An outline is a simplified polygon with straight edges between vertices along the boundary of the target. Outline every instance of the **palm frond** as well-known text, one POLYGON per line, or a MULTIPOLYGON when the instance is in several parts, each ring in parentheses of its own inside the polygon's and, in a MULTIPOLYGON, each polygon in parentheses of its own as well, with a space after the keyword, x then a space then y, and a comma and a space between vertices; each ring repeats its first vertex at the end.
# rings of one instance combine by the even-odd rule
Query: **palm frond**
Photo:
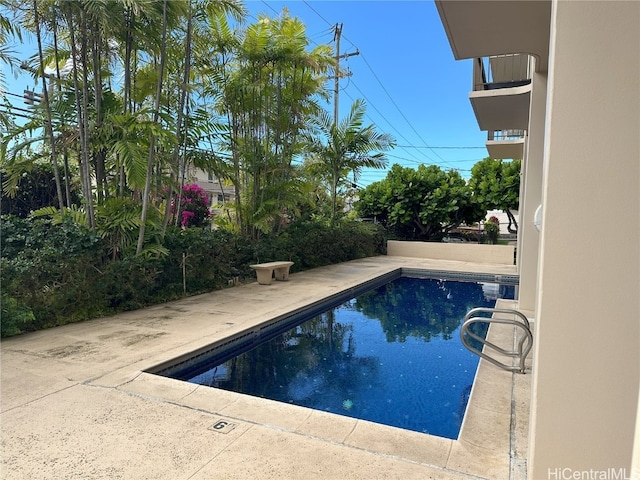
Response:
POLYGON ((36 218, 49 217, 54 225, 61 224, 68 219, 77 224, 87 226, 87 221, 86 214, 83 208, 73 205, 70 207, 65 207, 62 211, 55 207, 51 206, 41 208, 32 212, 31 217, 36 218))

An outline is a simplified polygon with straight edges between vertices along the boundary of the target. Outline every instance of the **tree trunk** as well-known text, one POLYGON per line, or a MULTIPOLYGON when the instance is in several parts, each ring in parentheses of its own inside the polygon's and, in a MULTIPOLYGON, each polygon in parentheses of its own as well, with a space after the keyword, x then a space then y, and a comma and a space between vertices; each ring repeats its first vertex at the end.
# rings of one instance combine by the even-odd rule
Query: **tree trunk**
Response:
MULTIPOLYGON (((65 202, 67 207, 71 207, 71 194, 70 189, 71 177, 69 169, 68 154, 68 149, 63 146, 63 169, 65 193, 65 202)), ((53 25, 54 54, 56 73, 56 78, 59 83, 61 79, 59 64, 58 38, 57 35, 57 21, 54 16, 53 25)), ((63 130, 65 126, 63 122, 62 126, 63 130)), ((59 87, 59 84, 55 86, 59 87)))
POLYGON ((518 225, 514 215, 513 214, 509 209, 505 209, 505 211, 507 215, 509 220, 508 229, 509 233, 516 234, 517 234, 518 230, 518 225), (515 225, 515 228, 512 226, 515 225))
POLYGON ((87 61, 87 51, 88 47, 87 36, 88 27, 86 21, 86 12, 80 11, 81 24, 80 28, 81 36, 81 51, 82 73, 82 104, 84 113, 82 116, 83 128, 82 132, 83 152, 83 167, 85 171, 85 177, 86 187, 88 194, 85 199, 86 203, 88 223, 91 228, 95 228, 95 219, 93 199, 93 190, 91 182, 91 172, 89 158, 89 99, 87 61))
POLYGON ((334 169, 332 180, 331 189, 331 225, 333 226, 335 223, 336 214, 337 194, 338 174, 337 170, 334 169))
MULTIPOLYGON (((132 111, 132 62, 131 64, 133 45, 133 37, 132 32, 135 19, 135 14, 130 5, 125 9, 126 27, 124 73, 123 104, 123 113, 126 114, 132 111)), ((122 163, 118 170, 118 197, 124 197, 125 180, 126 174, 122 163)))
POLYGON ((62 194, 60 175, 58 165, 56 148, 52 122, 52 116, 49 96, 46 79, 44 71, 44 64, 39 14, 36 0, 34 0, 33 6, 34 8, 34 18, 38 48, 38 52, 43 89, 43 98, 45 106, 46 118, 46 122, 45 129, 49 140, 51 151, 51 156, 53 167, 59 206, 61 213, 64 208, 64 198, 62 194))
MULTIPOLYGON (((146 222, 150 197, 150 190, 152 178, 153 166, 155 158, 155 145, 156 137, 152 133, 150 142, 145 183, 143 195, 143 201, 141 217, 141 222, 136 250, 136 254, 140 254, 143 248, 146 222)), ((162 41, 158 80, 155 103, 155 108, 153 118, 154 123, 158 123, 160 105, 162 98, 162 90, 165 64, 166 60, 167 21, 167 0, 163 0, 163 7, 162 41)))
MULTIPOLYGON (((172 168, 179 176, 180 171, 180 164, 179 160, 180 148, 180 134, 183 127, 183 123, 184 111, 187 100, 187 94, 190 77, 191 63, 192 16, 192 2, 190 0, 188 7, 187 33, 185 37, 185 60, 183 80, 180 92, 180 98, 176 122, 176 144, 173 151, 172 168)), ((168 225, 171 213, 171 198, 173 194, 173 187, 170 185, 166 200, 164 216, 162 228, 162 235, 164 236, 168 225)), ((183 149, 185 149, 187 133, 185 128, 183 143, 183 149)), ((175 206, 176 218, 179 212, 179 206, 175 206)), ((184 167, 186 170, 186 161, 184 167)), ((180 193, 183 191, 181 187, 180 193)))
MULTIPOLYGON (((98 132, 102 126, 103 121, 102 102, 102 78, 101 74, 102 58, 100 45, 101 39, 92 35, 91 42, 93 66, 94 94, 95 122, 95 127, 98 132)), ((108 193, 106 187, 106 181, 105 162, 106 152, 103 146, 94 152, 95 174, 97 189, 98 202, 101 203, 108 193)))

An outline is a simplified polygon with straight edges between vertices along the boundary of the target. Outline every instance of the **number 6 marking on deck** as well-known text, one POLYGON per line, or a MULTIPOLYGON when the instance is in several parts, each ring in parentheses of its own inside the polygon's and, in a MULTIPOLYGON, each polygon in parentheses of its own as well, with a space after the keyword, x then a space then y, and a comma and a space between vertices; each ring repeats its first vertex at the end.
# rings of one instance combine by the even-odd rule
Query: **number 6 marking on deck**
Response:
POLYGON ((221 433, 228 433, 236 427, 236 424, 223 420, 219 420, 211 426, 210 429, 217 431, 221 433))

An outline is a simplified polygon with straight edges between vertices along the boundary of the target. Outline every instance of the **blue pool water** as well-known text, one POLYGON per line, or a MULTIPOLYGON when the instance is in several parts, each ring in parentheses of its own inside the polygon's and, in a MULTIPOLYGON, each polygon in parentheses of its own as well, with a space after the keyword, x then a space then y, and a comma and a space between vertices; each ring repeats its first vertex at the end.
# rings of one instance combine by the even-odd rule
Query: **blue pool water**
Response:
POLYGON ((494 305, 497 294, 504 298, 513 298, 513 287, 466 282, 401 277, 344 303, 273 337, 268 341, 223 362, 199 364, 180 374, 179 378, 195 383, 289 403, 411 430, 456 439, 459 433, 479 359, 463 347, 459 339, 460 324, 466 312, 475 307, 494 305))

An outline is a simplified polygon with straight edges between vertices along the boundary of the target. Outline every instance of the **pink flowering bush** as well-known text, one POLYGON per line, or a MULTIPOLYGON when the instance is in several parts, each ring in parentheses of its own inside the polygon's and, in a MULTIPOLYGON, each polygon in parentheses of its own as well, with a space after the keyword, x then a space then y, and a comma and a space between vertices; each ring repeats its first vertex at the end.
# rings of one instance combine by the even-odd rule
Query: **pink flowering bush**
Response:
POLYGON ((498 244, 498 239, 500 227, 499 220, 496 216, 492 216, 487 220, 485 221, 484 225, 484 229, 486 236, 486 243, 493 244, 498 244))
MULTIPOLYGON (((184 186, 182 192, 179 219, 182 227, 203 227, 208 225, 210 219, 209 202, 208 196, 202 188, 195 184, 189 184, 184 186)), ((174 206, 178 201, 178 197, 174 196, 174 206)))

